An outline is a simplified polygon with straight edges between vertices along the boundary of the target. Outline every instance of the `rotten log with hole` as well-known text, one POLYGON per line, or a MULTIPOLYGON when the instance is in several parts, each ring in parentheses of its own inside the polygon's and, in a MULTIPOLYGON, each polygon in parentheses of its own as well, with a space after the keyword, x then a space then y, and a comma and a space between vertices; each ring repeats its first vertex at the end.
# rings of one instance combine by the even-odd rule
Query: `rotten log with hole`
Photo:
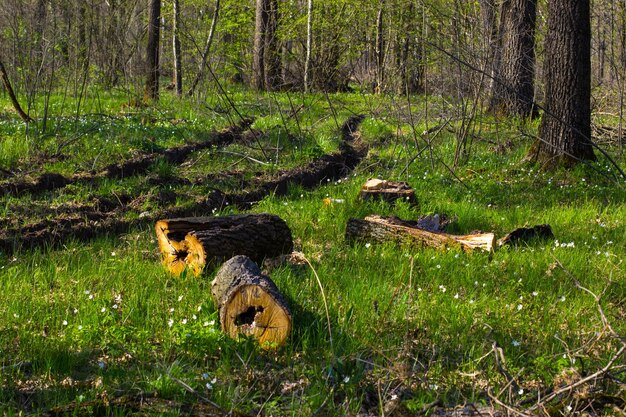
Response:
POLYGON ((454 235, 442 232, 434 232, 417 227, 416 222, 405 221, 396 217, 385 217, 373 215, 360 219, 349 218, 346 229, 346 240, 373 243, 395 242, 401 244, 423 247, 431 247, 439 249, 454 248, 460 248, 465 251, 470 251, 477 249, 492 251, 495 244, 495 235, 491 233, 481 233, 466 235, 454 235))
POLYGON ((268 276, 263 275, 256 263, 246 256, 239 255, 228 260, 219 269, 211 285, 211 293, 219 311, 220 324, 222 331, 231 337, 236 338, 241 334, 252 337, 265 349, 271 349, 283 345, 291 330, 291 313, 283 297, 274 283, 268 276))
POLYGON ((293 250, 293 244, 291 231, 286 223, 280 217, 270 214, 244 214, 218 217, 196 217, 158 220, 155 227, 159 246, 165 267, 175 275, 179 275, 188 267, 196 276, 201 273, 207 263, 214 261, 219 262, 237 255, 245 255, 260 263, 264 258, 289 253, 293 250))
POLYGON ((360 199, 364 201, 375 200, 383 200, 389 203, 392 203, 398 200, 406 201, 412 205, 417 204, 414 190, 405 182, 396 182, 373 178, 366 181, 361 188, 359 195, 360 199))

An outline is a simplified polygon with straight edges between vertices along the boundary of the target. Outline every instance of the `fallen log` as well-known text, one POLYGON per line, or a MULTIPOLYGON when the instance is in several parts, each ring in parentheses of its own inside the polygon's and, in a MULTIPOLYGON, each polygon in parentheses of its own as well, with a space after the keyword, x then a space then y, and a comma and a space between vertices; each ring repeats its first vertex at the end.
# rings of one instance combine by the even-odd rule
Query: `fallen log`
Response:
POLYGON ((232 338, 236 338, 241 334, 254 337, 264 349, 276 348, 283 344, 291 331, 291 313, 283 297, 274 283, 268 276, 262 274, 258 266, 248 257, 240 255, 227 260, 221 267, 211 285, 211 292, 214 300, 218 307, 221 330, 232 338))
POLYGON ((528 228, 524 227, 516 229, 498 240, 498 246, 510 245, 513 246, 523 243, 527 243, 532 240, 535 239, 547 240, 555 238, 550 225, 546 224, 541 224, 528 228))
POLYGON ((163 258, 163 262, 169 271, 177 276, 188 267, 196 276, 201 273, 207 262, 224 260, 236 255, 245 255, 260 263, 265 257, 272 257, 287 253, 291 253, 293 246, 291 231, 287 225, 280 217, 270 214, 244 214, 219 217, 196 217, 158 220, 155 227, 158 243, 163 258))
POLYGON ((368 180, 361 188, 359 195, 360 199, 364 201, 379 199, 381 199, 389 203, 392 203, 398 200, 406 201, 411 204, 417 204, 414 190, 405 182, 398 182, 383 180, 374 178, 368 180))
POLYGON ((471 251, 475 249, 481 249, 487 251, 492 251, 495 244, 495 235, 491 233, 482 233, 466 235, 454 235, 441 232, 428 231, 418 227, 415 222, 410 222, 394 217, 385 217, 373 215, 360 219, 349 218, 346 229, 346 241, 353 241, 376 242, 381 243, 390 241, 403 244, 407 244, 422 247, 430 247, 441 249, 458 247, 465 251, 471 251))

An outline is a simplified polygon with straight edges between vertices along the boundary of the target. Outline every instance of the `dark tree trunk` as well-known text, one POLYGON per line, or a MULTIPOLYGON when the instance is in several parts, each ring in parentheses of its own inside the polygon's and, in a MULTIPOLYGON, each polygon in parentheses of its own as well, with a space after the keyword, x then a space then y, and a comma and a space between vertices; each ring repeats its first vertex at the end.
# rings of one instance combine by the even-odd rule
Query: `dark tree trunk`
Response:
POLYGON ((276 33, 278 22, 278 4, 277 0, 257 0, 256 5, 256 9, 253 60, 253 87, 259 90, 271 91, 279 84, 280 78, 280 56, 277 45, 276 33))
POLYGON ((20 104, 11 85, 7 72, 1 60, 0 63, 0 78, 5 89, 6 89, 14 108, 24 122, 27 123, 33 122, 33 120, 30 116, 25 113, 20 104))
POLYGON ((510 116, 529 117, 536 111, 533 106, 535 61, 535 43, 534 38, 536 22, 537 6, 536 0, 506 0, 502 5, 500 17, 501 21, 499 39, 501 43, 499 64, 499 68, 495 72, 495 81, 492 91, 491 110, 510 116))
POLYGON ((548 27, 545 48, 545 95, 544 112, 539 129, 539 139, 532 148, 529 157, 534 158, 549 166, 560 164, 571 165, 581 160, 596 160, 590 139, 591 135, 591 112, 590 107, 591 85, 591 50, 590 5, 589 0, 551 0, 549 4, 548 27))
POLYGON ((265 76, 265 89, 269 91, 276 90, 281 84, 281 57, 279 51, 277 35, 278 23, 279 16, 278 9, 278 0, 269 0, 268 21, 268 25, 265 34, 265 63, 266 67, 265 76))
POLYGON ((144 94, 144 101, 158 100, 159 94, 159 49, 161 0, 150 0, 150 13, 148 29, 147 57, 146 74, 146 82, 144 94))
POLYGON ((179 36, 180 12, 180 7, 179 0, 173 0, 173 10, 174 14, 173 19, 173 43, 174 65, 173 84, 174 82, 175 91, 178 96, 182 96, 182 67, 181 48, 179 36))

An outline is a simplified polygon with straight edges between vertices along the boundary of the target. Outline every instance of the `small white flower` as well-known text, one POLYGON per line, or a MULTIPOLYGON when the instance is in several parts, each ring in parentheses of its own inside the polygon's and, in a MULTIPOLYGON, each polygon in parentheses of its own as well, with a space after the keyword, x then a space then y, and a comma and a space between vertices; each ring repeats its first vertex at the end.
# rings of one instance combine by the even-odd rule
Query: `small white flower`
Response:
POLYGON ((470 299, 469 303, 472 304, 474 304, 476 302, 472 299, 470 299))
POLYGON ((174 308, 170 308, 169 311, 171 313, 172 313, 176 310, 174 308))
POLYGON ((74 308, 73 313, 73 314, 77 314, 79 310, 76 308, 74 308))
POLYGON ((565 302, 566 298, 565 296, 561 296, 560 300, 561 302, 565 302))
POLYGON ((83 328, 82 324, 81 326, 80 324, 78 327, 78 330, 82 330, 83 328))
POLYGON ((114 309, 118 309, 118 305, 117 304, 113 304, 112 308, 114 309))
POLYGON ((347 377, 344 377, 343 381, 344 383, 348 383, 350 381, 350 377, 349 376, 345 376, 347 377))
POLYGON ((197 307, 197 311, 200 312, 202 310, 202 306, 201 305, 197 307))
POLYGON ((523 395, 524 391, 521 387, 518 392, 519 395, 523 395))
POLYGON ((90 299, 90 300, 94 298, 93 294, 89 294, 88 299, 90 299))
POLYGON ((112 251, 111 254, 112 257, 115 257, 116 256, 116 252, 114 251, 112 251))
POLYGON ((202 379, 207 380, 209 376, 208 373, 204 373, 200 376, 202 376, 202 379))
POLYGON ((512 340, 512 345, 515 347, 517 347, 521 345, 521 343, 520 342, 516 340, 512 340))
POLYGON ((180 295, 178 298, 178 302, 182 301, 183 297, 183 295, 180 295))
POLYGON ((517 307, 518 312, 520 310, 522 310, 523 306, 522 304, 518 304, 517 307))
POLYGON ((458 299, 459 298, 459 294, 457 292, 454 296, 455 299, 458 299))
POLYGON ((100 369, 104 369, 105 367, 106 366, 104 361, 100 361, 98 362, 98 366, 100 369))
POLYGON ((172 327, 174 322, 173 319, 169 319, 168 322, 168 327, 172 328, 170 327, 172 327))
POLYGON ((85 290, 84 294, 85 293, 87 295, 91 294, 90 293, 90 290, 85 290))
POLYGON ((396 400, 398 399, 398 395, 396 394, 392 394, 391 396, 391 400, 396 400))
POLYGON ((439 264, 435 266, 437 267, 435 268, 440 269, 441 267, 441 265, 439 264))
POLYGON ((365 248, 370 248, 371 246, 371 242, 370 244, 369 242, 365 244, 365 248))
POLYGON ((536 297, 537 295, 538 297, 538 292, 536 291, 535 291, 531 294, 536 297))
POLYGON ((69 325, 68 324, 67 320, 63 320, 63 323, 61 323, 65 326, 69 325))
POLYGON ((193 321, 194 320, 198 319, 197 318, 197 317, 194 313, 192 316, 193 321))
POLYGON ((13 314, 14 318, 19 318, 19 314, 15 313, 13 314))
POLYGON ((420 288, 419 286, 417 289, 418 292, 421 292, 422 290, 421 286, 420 288))
POLYGON ((185 318, 180 322, 184 325, 187 324, 187 319, 185 318))
POLYGON ((103 313, 106 311, 106 307, 102 307, 100 311, 103 313))
POLYGON ((572 406, 568 405, 566 408, 568 412, 571 412, 573 410, 572 406))

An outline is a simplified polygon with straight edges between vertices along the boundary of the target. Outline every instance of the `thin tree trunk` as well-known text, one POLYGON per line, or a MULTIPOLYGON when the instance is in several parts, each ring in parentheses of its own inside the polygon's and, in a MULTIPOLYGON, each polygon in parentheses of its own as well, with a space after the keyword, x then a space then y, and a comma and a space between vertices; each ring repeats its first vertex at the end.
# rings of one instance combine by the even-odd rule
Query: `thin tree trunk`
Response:
POLYGON ((304 73, 304 91, 309 93, 310 87, 310 80, 311 76, 310 71, 311 56, 312 42, 312 18, 313 0, 308 0, 307 7, 307 32, 306 49, 306 53, 304 73))
POLYGON ((159 49, 161 0, 150 0, 150 13, 148 31, 146 82, 144 94, 144 101, 147 102, 154 100, 158 100, 159 96, 159 49))
POLYGON ((33 122, 33 120, 30 116, 25 113, 20 105, 18 100, 12 87, 6 70, 1 60, 0 63, 0 76, 3 85, 7 91, 12 103, 14 108, 24 122, 27 123, 33 122))
POLYGON ((173 79, 176 95, 181 96, 182 94, 182 67, 181 48, 178 30, 179 32, 180 14, 180 7, 179 0, 173 0, 173 43, 174 65, 174 70, 173 79))
POLYGON ((545 65, 544 69, 546 90, 545 97, 544 110, 539 129, 540 140, 535 143, 528 157, 535 158, 549 166, 554 166, 559 164, 572 165, 582 160, 596 160, 590 140, 591 134, 591 111, 590 107, 591 85, 591 39, 590 6, 589 0, 551 0, 549 4, 548 19, 548 30, 545 47, 545 65))
POLYGON ((376 82, 375 93, 379 95, 382 91, 382 89, 384 78, 384 62, 385 58, 384 53, 384 45, 383 32, 384 28, 383 23, 383 15, 385 2, 384 0, 380 0, 379 10, 377 15, 376 38, 376 82))
POLYGON ((205 68, 207 64, 208 57, 213 40, 216 26, 219 15, 220 7, 220 0, 216 0, 215 7, 213 15, 209 32, 202 55, 200 64, 196 76, 193 81, 190 88, 187 93, 188 97, 193 95, 198 84, 204 75, 205 68))

